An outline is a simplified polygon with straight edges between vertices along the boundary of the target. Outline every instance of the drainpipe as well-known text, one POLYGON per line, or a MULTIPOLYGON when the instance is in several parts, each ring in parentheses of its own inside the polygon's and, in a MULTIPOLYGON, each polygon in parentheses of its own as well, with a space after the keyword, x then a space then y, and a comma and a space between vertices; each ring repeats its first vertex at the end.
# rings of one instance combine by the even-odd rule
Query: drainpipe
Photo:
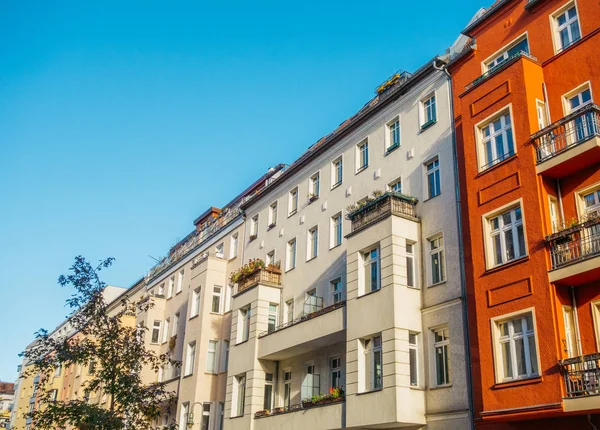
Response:
POLYGON ((577 307, 577 304, 575 296, 575 289, 572 285, 570 288, 572 307, 573 305, 573 315, 575 328, 575 332, 577 348, 578 356, 582 356, 582 349, 580 333, 579 327, 577 307))
POLYGON ((275 404, 279 404, 278 400, 279 386, 279 360, 278 360, 276 361, 275 362, 275 371, 274 390, 273 407, 276 407, 275 404))
POLYGON ((450 110, 450 114, 452 133, 453 157, 456 200, 456 212, 457 218, 460 271, 461 294, 463 325, 463 331, 465 350, 465 355, 467 367, 466 378, 468 400, 471 419, 471 428, 475 430, 475 422, 473 391, 471 371, 472 364, 471 360, 469 328, 468 320, 466 280, 465 276, 466 272, 464 261, 464 246, 462 234, 461 203, 459 180, 456 130, 454 114, 454 106, 452 82, 452 77, 445 64, 440 67, 436 66, 436 60, 434 59, 432 65, 437 70, 443 71, 447 76, 449 90, 450 110))

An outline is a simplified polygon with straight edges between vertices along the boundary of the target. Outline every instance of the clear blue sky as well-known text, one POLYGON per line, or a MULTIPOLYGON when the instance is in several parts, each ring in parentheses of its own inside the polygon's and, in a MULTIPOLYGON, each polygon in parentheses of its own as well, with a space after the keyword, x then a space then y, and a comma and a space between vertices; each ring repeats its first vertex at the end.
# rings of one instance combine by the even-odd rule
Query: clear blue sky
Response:
POLYGON ((386 1, 307 1, 299 2, 173 2, 3 1, 0 5, 0 347, 0 380, 13 380, 19 352, 32 340, 33 333, 40 327, 52 329, 68 314, 63 302, 69 293, 55 282, 79 253, 94 261, 111 255, 117 259, 114 267, 104 274, 107 283, 128 287, 153 265, 148 255, 158 257, 193 228, 192 220, 210 205, 221 206, 274 164, 292 161, 308 147, 361 107, 373 94, 373 89, 399 68, 412 71, 450 45, 482 3, 475 0, 453 2, 437 0, 393 3, 386 1))

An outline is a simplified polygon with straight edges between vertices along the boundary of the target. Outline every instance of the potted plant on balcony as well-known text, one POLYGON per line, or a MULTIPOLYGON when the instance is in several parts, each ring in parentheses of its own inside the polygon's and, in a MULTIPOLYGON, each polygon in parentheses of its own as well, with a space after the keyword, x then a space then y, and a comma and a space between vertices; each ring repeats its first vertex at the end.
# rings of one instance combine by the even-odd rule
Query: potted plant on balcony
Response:
POLYGON ((265 267, 265 264, 263 260, 256 258, 258 259, 251 259, 248 263, 232 273, 229 280, 233 283, 239 283, 248 278, 261 269, 265 267))

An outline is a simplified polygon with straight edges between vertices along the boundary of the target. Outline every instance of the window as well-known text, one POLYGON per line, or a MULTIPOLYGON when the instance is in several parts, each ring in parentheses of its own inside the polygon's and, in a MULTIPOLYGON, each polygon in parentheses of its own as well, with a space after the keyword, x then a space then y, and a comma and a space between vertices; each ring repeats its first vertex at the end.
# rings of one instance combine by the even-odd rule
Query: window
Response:
POLYGON ((315 226, 308 231, 308 251, 307 260, 310 260, 318 256, 318 226, 315 226))
POLYGON ((286 266, 288 271, 294 269, 296 266, 296 239, 294 238, 294 239, 290 240, 287 245, 287 261, 286 266))
POLYGON ((507 381, 528 378, 538 376, 538 364, 535 331, 532 314, 529 312, 509 319, 499 320, 495 321, 496 345, 497 376, 499 381, 507 381))
POLYGON ((270 303, 269 305, 268 322, 268 332, 270 333, 274 331, 277 325, 278 313, 278 305, 276 304, 270 303))
POLYGON ((277 202, 273 202, 269 207, 269 211, 268 220, 269 223, 268 228, 270 229, 276 226, 277 222, 277 202))
POLYGON ((165 291, 165 284, 163 283, 161 283, 158 289, 158 294, 156 294, 160 297, 164 297, 165 291))
POLYGON ((238 247, 238 233, 231 235, 230 242, 230 259, 237 257, 238 247))
POLYGON ((166 318, 164 322, 164 324, 162 334, 162 343, 163 343, 167 342, 169 334, 170 319, 168 318, 166 318))
POLYGON ((292 375, 291 371, 284 371, 284 397, 283 395, 284 407, 285 409, 289 409, 289 408, 291 404, 291 385, 292 375))
POLYGON ((183 281, 184 273, 184 269, 181 269, 178 277, 177 284, 176 293, 178 293, 182 291, 183 281))
POLYGON ((252 240, 256 239, 256 238, 258 234, 258 230, 259 214, 255 214, 251 219, 250 226, 250 235, 249 239, 252 240))
POLYGON ((172 336, 176 336, 178 332, 178 328, 180 316, 180 313, 178 312, 174 314, 173 322, 172 335, 172 336))
POLYGON ((418 356, 417 333, 409 333, 409 358, 410 386, 418 386, 418 356))
POLYGON ((510 58, 517 54, 521 52, 529 53, 529 46, 527 36, 521 38, 499 53, 495 54, 489 59, 485 63, 485 67, 488 71, 493 69, 500 65, 510 58))
POLYGON ((591 93, 590 89, 588 88, 584 90, 573 95, 568 98, 568 109, 570 113, 592 102, 591 93))
POLYGON ((388 185, 389 191, 396 193, 402 193, 402 183, 400 179, 397 180, 389 184, 388 185))
POLYGON ((436 157, 435 159, 425 165, 426 169, 426 173, 428 196, 428 200, 440 194, 441 192, 440 170, 439 163, 439 159, 436 157))
POLYGON ((539 131, 546 127, 547 119, 546 111, 546 107, 545 103, 539 100, 536 100, 536 108, 539 131))
POLYGON ((250 325, 251 313, 251 309, 249 306, 239 310, 238 335, 238 342, 243 342, 249 340, 250 325))
POLYGON ((442 235, 436 237, 428 239, 430 256, 431 268, 431 286, 445 281, 445 266, 444 243, 444 239, 442 235))
POLYGON ((295 188, 289 192, 288 201, 288 216, 291 216, 297 213, 298 207, 298 189, 297 187, 295 188))
POLYGON ((566 10, 563 9, 554 15, 554 19, 555 33, 557 52, 559 52, 567 48, 576 42, 581 39, 581 33, 579 25, 577 11, 575 6, 573 3, 568 6, 566 10))
POLYGON ((57 362, 54 374, 55 377, 57 377, 61 375, 62 367, 59 362, 58 364, 57 362))
POLYGON ((432 95, 422 101, 421 100, 422 117, 422 121, 421 128, 423 129, 433 124, 437 121, 436 102, 435 95, 432 95))
POLYGON ((312 201, 316 199, 320 194, 320 173, 318 172, 316 173, 310 177, 309 182, 309 201, 312 201))
POLYGON ((196 350, 196 342, 194 341, 189 343, 188 342, 186 354, 185 372, 185 376, 188 376, 193 374, 195 360, 196 350))
POLYGON ((511 118, 510 113, 506 112, 479 127, 479 135, 481 140, 482 152, 482 164, 480 169, 484 170, 489 168, 512 156, 515 152, 514 147, 511 118))
POLYGON ((382 371, 382 345, 381 336, 379 335, 363 340, 364 347, 365 359, 365 386, 367 391, 370 391, 382 389, 383 376, 382 371))
POLYGON ((241 375, 235 377, 235 384, 234 388, 235 390, 234 394, 235 400, 234 404, 235 406, 235 416, 244 416, 245 402, 246 378, 245 374, 241 375))
POLYGON ((565 332, 565 338, 563 341, 565 351, 570 358, 577 356, 578 352, 576 336, 575 332, 576 328, 574 315, 573 308, 568 306, 563 306, 563 312, 565 332))
POLYGON ((588 215, 592 212, 597 212, 600 208, 600 189, 598 189, 583 195, 583 200, 585 208, 586 215, 588 215))
POLYGON ((182 429, 183 428, 185 427, 188 420, 189 410, 189 402, 185 402, 187 403, 182 403, 180 411, 179 425, 182 429))
POLYGON ((217 373, 217 352, 218 342, 215 340, 209 340, 207 352, 206 368, 206 372, 211 373, 217 373))
POLYGON ((386 125, 387 131, 386 152, 389 152, 399 147, 400 145, 400 123, 399 116, 386 125))
POLYGON ((286 323, 290 323, 293 321, 294 317, 294 299, 291 299, 285 302, 286 312, 286 323))
POLYGON ((207 430, 209 429, 210 419, 210 414, 211 404, 209 403, 205 403, 203 404, 202 415, 202 422, 201 427, 203 430, 207 430))
POLYGON ((157 320, 154 320, 153 325, 152 331, 151 342, 155 344, 159 342, 160 336, 161 325, 161 321, 157 320))
POLYGON ((380 273, 379 248, 374 248, 369 251, 362 253, 363 265, 363 294, 376 291, 380 289, 380 273))
POLYGON ((224 411, 225 405, 223 402, 219 402, 218 404, 219 408, 218 410, 219 422, 217 429, 218 430, 223 430, 224 428, 224 411))
POLYGON ((273 409, 273 384, 274 378, 272 373, 266 373, 265 376, 264 401, 263 399, 263 409, 268 410, 273 409))
POLYGON ((334 279, 336 280, 331 281, 331 287, 333 300, 333 304, 338 303, 343 301, 343 287, 341 278, 334 279))
POLYGON ((190 318, 194 317, 198 315, 200 310, 200 288, 198 288, 193 291, 192 296, 191 309, 190 318))
POLYGON ((275 263, 275 250, 272 250, 266 254, 266 264, 267 266, 276 264, 275 263))
POLYGON ((215 254, 217 258, 224 258, 224 245, 222 242, 215 247, 215 254))
POLYGON ((226 292, 225 299, 225 312, 227 312, 231 311, 232 305, 232 298, 234 287, 234 286, 230 284, 226 286, 225 294, 226 292))
POLYGON ((332 189, 338 186, 342 183, 343 177, 343 161, 341 156, 332 162, 331 173, 332 171, 332 176, 331 181, 332 185, 332 189))
POLYGON ((221 363, 220 368, 221 372, 223 372, 227 371, 228 367, 229 352, 230 344, 229 340, 223 340, 222 344, 221 363))
POLYGON ((551 225, 551 229, 553 233, 556 233, 560 227, 559 220, 559 215, 558 200, 555 198, 557 197, 549 196, 549 206, 551 225))
POLYGON ((157 382, 159 382, 159 383, 163 381, 164 366, 160 366, 158 369, 157 376, 157 382))
POLYGON ((331 230, 332 234, 331 241, 331 248, 337 247, 342 244, 343 236, 343 225, 342 214, 341 212, 331 217, 331 230))
POLYGON ((338 356, 330 360, 330 377, 331 387, 333 388, 342 386, 341 373, 341 360, 338 356))
MULTIPOLYGON (((598 132, 598 127, 596 118, 594 112, 587 112, 576 117, 565 126, 568 134, 566 144, 569 145, 580 143, 589 138, 598 132)), ((576 92, 571 92, 570 95, 564 97, 566 105, 565 110, 566 113, 572 113, 592 103, 592 94, 588 83, 577 89, 576 92)))
POLYGON ((167 298, 171 298, 173 295, 175 280, 175 276, 171 276, 168 283, 167 296, 167 298))
POLYGON ((406 266, 407 286, 415 288, 416 287, 415 264, 415 248, 416 244, 407 241, 405 250, 406 258, 406 266))
POLYGON ((435 364, 436 384, 438 386, 448 385, 451 381, 450 377, 449 354, 449 328, 442 328, 433 331, 434 341, 433 347, 434 349, 435 364))
POLYGON ((50 399, 49 397, 50 402, 55 402, 57 400, 58 394, 58 390, 56 389, 54 389, 50 391, 50 399))
POLYGON ((360 172, 368 167, 369 163, 368 144, 368 140, 365 141, 357 145, 357 173, 360 172))
POLYGON ((492 259, 492 266, 498 266, 525 256, 527 252, 526 249, 521 208, 517 207, 489 219, 489 246, 491 249, 492 259))
POLYGON ((213 289, 211 308, 211 312, 216 313, 221 313, 221 307, 222 287, 220 286, 214 286, 213 289))

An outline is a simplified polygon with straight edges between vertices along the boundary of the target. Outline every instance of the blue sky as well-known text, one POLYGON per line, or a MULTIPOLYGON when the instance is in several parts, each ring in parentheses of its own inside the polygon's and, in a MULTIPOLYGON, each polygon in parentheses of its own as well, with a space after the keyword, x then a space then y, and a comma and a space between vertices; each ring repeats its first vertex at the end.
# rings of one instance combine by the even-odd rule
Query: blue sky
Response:
POLYGON ((320 137, 327 134, 371 98, 375 87, 398 69, 412 71, 449 46, 479 7, 487 5, 474 0, 412 2, 314 1, 293 2, 99 2, 1 2, 0 7, 0 337, 0 380, 14 380, 19 354, 39 327, 53 329, 68 313, 63 302, 70 292, 56 284, 78 253, 93 261, 109 256, 116 257, 115 267, 104 273, 106 283, 128 287, 152 266, 150 255, 158 257, 193 228, 192 220, 210 205, 221 206, 277 162, 291 162, 320 137))

